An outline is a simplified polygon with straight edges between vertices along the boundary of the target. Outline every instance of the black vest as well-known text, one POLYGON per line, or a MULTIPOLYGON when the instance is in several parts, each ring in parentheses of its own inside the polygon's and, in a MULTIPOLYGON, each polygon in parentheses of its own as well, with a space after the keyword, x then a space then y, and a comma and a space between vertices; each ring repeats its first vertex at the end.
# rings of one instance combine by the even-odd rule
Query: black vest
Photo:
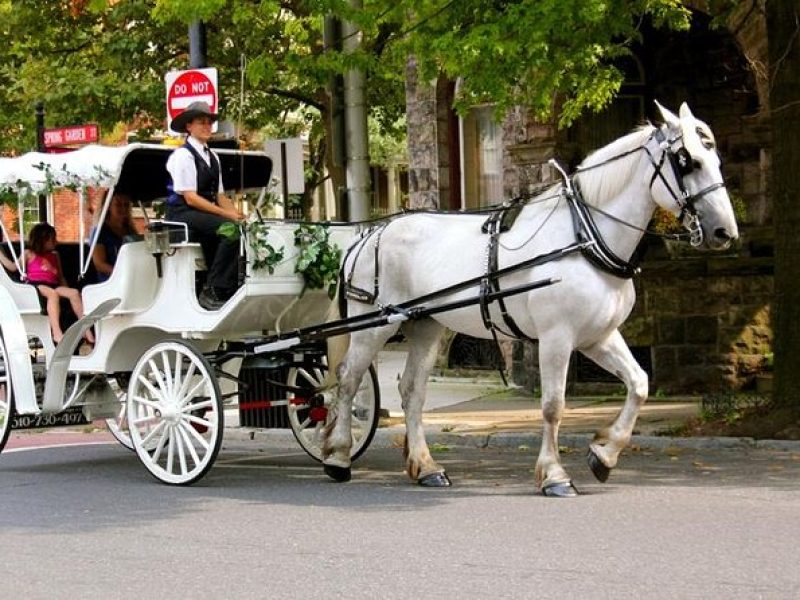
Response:
MULTIPOLYGON (((210 166, 204 159, 196 149, 187 142, 183 146, 193 155, 197 176, 197 194, 212 203, 216 204, 219 190, 220 165, 215 155, 209 151, 210 157, 210 166)), ((175 206, 179 206, 185 203, 182 196, 174 192, 173 186, 173 182, 170 181, 169 188, 169 194, 167 204, 175 206)))

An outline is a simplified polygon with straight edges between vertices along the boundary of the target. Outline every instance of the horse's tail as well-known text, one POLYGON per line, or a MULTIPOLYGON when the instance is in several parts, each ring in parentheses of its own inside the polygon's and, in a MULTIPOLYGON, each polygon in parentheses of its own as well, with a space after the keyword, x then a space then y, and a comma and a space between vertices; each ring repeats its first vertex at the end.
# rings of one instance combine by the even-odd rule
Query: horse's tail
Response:
MULTIPOLYGON (((337 370, 349 348, 350 340, 350 334, 344 334, 327 338, 327 349, 328 371, 323 385, 323 389, 331 389, 338 381, 337 370)), ((325 322, 332 322, 342 318, 341 301, 337 294, 331 303, 325 318, 325 322)))

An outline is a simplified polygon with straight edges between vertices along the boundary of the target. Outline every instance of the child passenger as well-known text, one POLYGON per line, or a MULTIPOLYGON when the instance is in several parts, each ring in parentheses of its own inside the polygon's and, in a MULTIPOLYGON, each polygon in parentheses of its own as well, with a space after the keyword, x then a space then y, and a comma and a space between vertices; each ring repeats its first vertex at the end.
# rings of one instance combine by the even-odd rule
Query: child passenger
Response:
MULTIPOLYGON (((36 286, 38 293, 46 300, 46 309, 54 343, 58 344, 64 335, 60 325, 60 297, 69 301, 73 311, 79 319, 84 316, 82 300, 78 290, 68 287, 62 271, 60 258, 56 250, 57 239, 55 228, 48 223, 39 223, 30 230, 28 246, 25 251, 25 260, 28 283, 36 286)), ((88 329, 84 336, 87 342, 94 343, 94 337, 88 329)), ((18 270, 12 261, 2 262, 11 271, 18 270)))

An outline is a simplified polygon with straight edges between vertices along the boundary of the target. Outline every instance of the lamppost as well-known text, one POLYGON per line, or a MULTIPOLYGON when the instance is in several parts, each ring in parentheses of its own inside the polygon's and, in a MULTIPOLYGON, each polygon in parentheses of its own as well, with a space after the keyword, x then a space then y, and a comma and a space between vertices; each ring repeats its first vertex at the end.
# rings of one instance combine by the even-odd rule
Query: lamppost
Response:
POLYGON ((190 68, 194 69, 207 67, 207 54, 206 31, 203 21, 198 20, 190 23, 188 32, 189 38, 190 68))
MULTIPOLYGON (((42 153, 46 152, 44 133, 44 119, 45 115, 44 104, 42 101, 38 101, 35 106, 37 145, 37 151, 42 153)), ((38 206, 39 222, 47 222, 47 196, 41 193, 38 197, 38 206)))

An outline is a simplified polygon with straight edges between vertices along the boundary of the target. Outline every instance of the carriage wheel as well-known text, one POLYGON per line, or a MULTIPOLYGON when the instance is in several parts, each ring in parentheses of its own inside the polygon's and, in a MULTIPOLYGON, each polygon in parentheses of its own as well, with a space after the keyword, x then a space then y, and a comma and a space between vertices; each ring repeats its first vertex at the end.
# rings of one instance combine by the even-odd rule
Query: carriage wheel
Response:
POLYGON ((109 379, 109 384, 112 390, 117 397, 119 404, 116 416, 105 420, 106 426, 108 430, 112 435, 121 445, 130 450, 134 451, 134 446, 129 433, 127 415, 127 392, 125 386, 121 385, 115 378, 109 379))
MULTIPOLYGON (((313 393, 324 383, 328 366, 324 362, 291 368, 288 373, 286 385, 309 389, 309 397, 305 398, 293 393, 288 394, 289 402, 287 408, 289 424, 295 437, 303 449, 314 459, 318 461, 322 460, 323 431, 332 416, 332 410, 322 397, 313 393)), ((377 375, 373 365, 366 373, 353 400, 351 438, 352 436, 351 459, 356 460, 364 453, 372 440, 378 424, 380 407, 380 396, 377 375)))
POLYGON ((191 484, 203 477, 212 466, 221 446, 224 417, 220 390, 213 369, 206 358, 190 344, 182 341, 159 342, 143 354, 133 370, 127 396, 127 420, 130 437, 138 456, 148 470, 157 478, 166 483, 180 485, 191 484))
POLYGON ((10 373, 5 346, 0 335, 0 452, 4 448, 11 430, 10 424, 13 416, 14 408, 10 373))

